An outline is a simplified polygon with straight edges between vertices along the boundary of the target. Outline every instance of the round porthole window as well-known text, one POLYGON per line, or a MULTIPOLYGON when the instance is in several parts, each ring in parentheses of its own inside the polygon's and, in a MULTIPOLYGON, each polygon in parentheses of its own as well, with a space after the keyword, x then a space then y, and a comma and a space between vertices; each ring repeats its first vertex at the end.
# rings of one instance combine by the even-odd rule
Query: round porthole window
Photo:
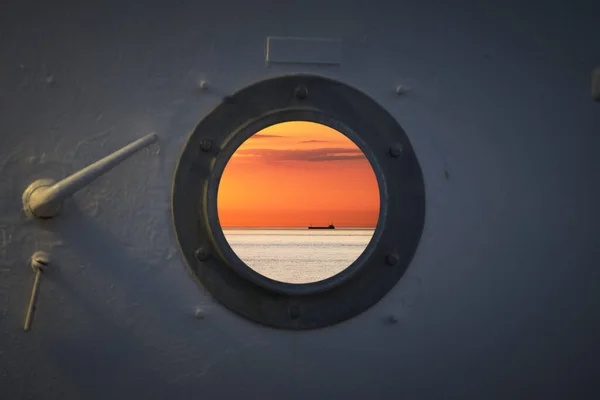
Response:
POLYGON ((286 283, 303 284, 321 281, 341 273, 359 258, 373 237, 379 211, 379 192, 374 172, 363 152, 345 135, 325 125, 304 121, 290 121, 270 126, 251 136, 235 152, 226 165, 219 184, 217 199, 219 221, 229 245, 240 259, 250 268, 269 279, 286 283))
POLYGON ((226 307, 254 321, 277 328, 308 329, 330 325, 355 316, 380 300, 402 276, 417 248, 424 225, 425 197, 422 173, 408 138, 397 122, 373 100, 351 87, 329 79, 308 75, 292 75, 259 82, 228 97, 199 123, 186 144, 178 164, 174 180, 172 204, 174 225, 179 245, 187 264, 203 286, 226 307))

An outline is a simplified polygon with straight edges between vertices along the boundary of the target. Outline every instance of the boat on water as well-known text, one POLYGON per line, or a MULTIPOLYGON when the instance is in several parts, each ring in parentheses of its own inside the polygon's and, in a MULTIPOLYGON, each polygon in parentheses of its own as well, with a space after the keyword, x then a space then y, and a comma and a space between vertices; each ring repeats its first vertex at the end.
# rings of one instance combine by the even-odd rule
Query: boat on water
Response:
POLYGON ((335 226, 332 224, 331 224, 327 226, 309 226, 308 229, 335 229, 335 226))

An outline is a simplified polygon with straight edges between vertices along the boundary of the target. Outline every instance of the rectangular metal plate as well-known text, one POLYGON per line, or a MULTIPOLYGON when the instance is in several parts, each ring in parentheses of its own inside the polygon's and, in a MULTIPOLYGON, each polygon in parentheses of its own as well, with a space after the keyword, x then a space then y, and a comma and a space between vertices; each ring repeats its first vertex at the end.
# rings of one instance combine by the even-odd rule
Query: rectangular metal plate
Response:
POLYGON ((598 67, 593 70, 592 75, 592 87, 591 92, 593 100, 598 101, 600 102, 600 67, 598 67))
POLYGON ((269 63, 286 63, 309 64, 336 65, 340 65, 342 61, 341 40, 329 38, 312 38, 290 37, 267 37, 266 60, 269 63))

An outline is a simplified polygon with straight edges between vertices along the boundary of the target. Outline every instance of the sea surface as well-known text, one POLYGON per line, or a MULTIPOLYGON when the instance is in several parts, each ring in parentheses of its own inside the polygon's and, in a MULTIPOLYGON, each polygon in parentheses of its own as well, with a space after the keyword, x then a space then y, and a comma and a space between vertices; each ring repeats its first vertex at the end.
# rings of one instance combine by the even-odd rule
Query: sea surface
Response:
POLYGON ((265 276, 278 281, 292 283, 306 283, 319 281, 330 277, 344 270, 362 254, 374 234, 374 229, 347 229, 325 230, 293 229, 223 229, 226 239, 239 258, 251 268, 265 276))

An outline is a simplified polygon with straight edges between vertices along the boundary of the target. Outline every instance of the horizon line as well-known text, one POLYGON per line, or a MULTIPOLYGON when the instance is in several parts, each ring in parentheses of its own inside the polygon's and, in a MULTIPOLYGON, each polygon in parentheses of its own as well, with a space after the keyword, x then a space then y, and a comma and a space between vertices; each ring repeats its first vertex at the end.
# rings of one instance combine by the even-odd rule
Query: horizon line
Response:
MULTIPOLYGON (((222 224, 221 228, 224 229, 308 229, 308 226, 233 226, 235 225, 227 226, 223 226, 222 224)), ((337 226, 332 230, 343 229, 375 229, 377 226, 363 226, 357 225, 359 226, 343 226, 339 227, 337 226)))

